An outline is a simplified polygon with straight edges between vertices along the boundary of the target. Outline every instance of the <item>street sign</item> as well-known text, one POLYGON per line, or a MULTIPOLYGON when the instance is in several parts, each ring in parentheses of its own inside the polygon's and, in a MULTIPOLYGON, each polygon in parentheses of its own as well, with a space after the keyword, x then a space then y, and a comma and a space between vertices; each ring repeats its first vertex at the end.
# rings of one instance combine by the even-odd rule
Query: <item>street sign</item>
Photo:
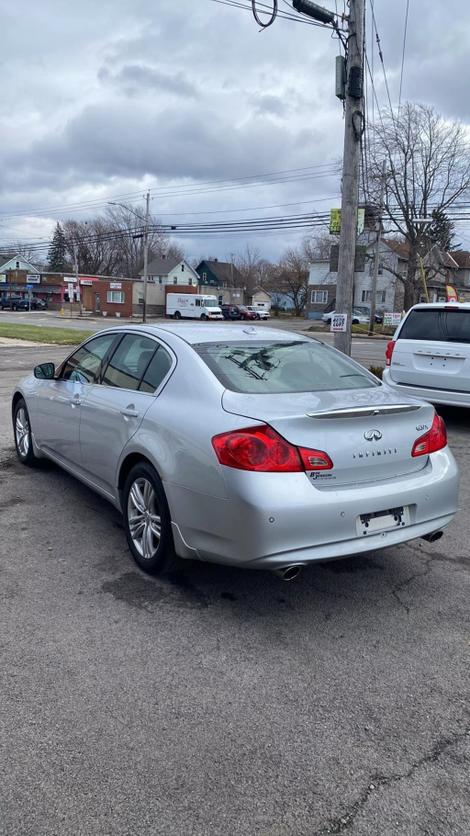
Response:
MULTIPOLYGON (((330 234, 339 235, 341 231, 341 209, 330 209, 330 234)), ((359 208, 357 214, 357 235, 361 234, 364 230, 365 222, 365 208, 359 208)))
POLYGON ((335 333, 340 332, 346 332, 347 326, 347 314, 338 314, 340 313, 332 315, 330 323, 330 331, 335 333))
POLYGON ((68 289, 69 299, 72 303, 73 299, 73 296, 75 288, 74 284, 72 283, 68 283, 68 289))
POLYGON ((27 284, 39 284, 40 282, 40 275, 39 273, 37 274, 27 274, 26 276, 26 280, 27 284))
POLYGON ((122 282, 110 282, 110 290, 121 290, 122 288, 122 282))
POLYGON ((399 312, 384 312, 384 316, 383 323, 384 325, 393 326, 397 326, 401 323, 402 314, 399 312))

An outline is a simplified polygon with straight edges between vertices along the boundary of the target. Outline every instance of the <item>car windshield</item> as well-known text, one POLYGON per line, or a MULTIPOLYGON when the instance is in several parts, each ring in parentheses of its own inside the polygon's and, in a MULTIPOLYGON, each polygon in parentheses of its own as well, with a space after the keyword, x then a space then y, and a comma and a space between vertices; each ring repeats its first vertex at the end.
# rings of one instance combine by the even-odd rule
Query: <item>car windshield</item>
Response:
POLYGON ((226 389, 242 393, 267 394, 371 388, 381 385, 364 370, 363 371, 348 359, 327 346, 313 341, 279 342, 260 341, 196 344, 194 348, 226 389))
POLYGON ((212 299, 207 299, 207 298, 203 300, 203 305, 206 307, 216 307, 218 304, 216 300, 212 299))

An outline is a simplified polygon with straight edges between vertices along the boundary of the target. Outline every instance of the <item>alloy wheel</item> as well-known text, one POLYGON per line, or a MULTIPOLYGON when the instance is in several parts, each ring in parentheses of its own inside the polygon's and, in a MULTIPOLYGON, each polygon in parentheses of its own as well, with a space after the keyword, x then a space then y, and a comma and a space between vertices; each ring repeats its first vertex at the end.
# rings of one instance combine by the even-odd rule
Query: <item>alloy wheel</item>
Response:
POLYGON ((21 407, 16 414, 15 427, 15 433, 17 448, 21 458, 27 458, 30 447, 30 427, 28 417, 25 408, 21 407))
POLYGON ((153 486, 149 480, 144 477, 138 477, 132 484, 128 496, 127 510, 130 535, 133 543, 137 551, 144 559, 149 560, 155 556, 161 540, 161 516, 157 496, 153 486))

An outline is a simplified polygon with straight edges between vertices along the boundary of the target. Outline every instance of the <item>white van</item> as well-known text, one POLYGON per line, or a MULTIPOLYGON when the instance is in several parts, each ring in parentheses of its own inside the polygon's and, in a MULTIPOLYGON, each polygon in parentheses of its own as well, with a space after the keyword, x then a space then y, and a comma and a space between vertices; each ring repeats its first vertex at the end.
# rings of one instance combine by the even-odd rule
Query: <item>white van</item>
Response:
POLYGON ((191 294, 169 293, 166 298, 166 315, 177 319, 184 318, 193 318, 205 320, 223 320, 223 315, 216 296, 201 294, 191 294))
POLYGON ((417 305, 410 309, 398 327, 386 350, 386 368, 383 374, 383 381, 396 392, 439 404, 470 407, 470 303, 427 303, 417 305))

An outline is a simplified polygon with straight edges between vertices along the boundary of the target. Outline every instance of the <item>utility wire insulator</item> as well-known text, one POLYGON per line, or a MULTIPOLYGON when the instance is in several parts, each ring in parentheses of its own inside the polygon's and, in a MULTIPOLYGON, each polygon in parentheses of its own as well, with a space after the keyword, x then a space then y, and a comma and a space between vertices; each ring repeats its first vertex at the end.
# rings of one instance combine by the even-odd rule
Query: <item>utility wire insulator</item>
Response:
POLYGON ((324 24, 334 24, 336 15, 328 10, 318 5, 310 0, 293 0, 293 8, 297 11, 315 19, 324 24))

